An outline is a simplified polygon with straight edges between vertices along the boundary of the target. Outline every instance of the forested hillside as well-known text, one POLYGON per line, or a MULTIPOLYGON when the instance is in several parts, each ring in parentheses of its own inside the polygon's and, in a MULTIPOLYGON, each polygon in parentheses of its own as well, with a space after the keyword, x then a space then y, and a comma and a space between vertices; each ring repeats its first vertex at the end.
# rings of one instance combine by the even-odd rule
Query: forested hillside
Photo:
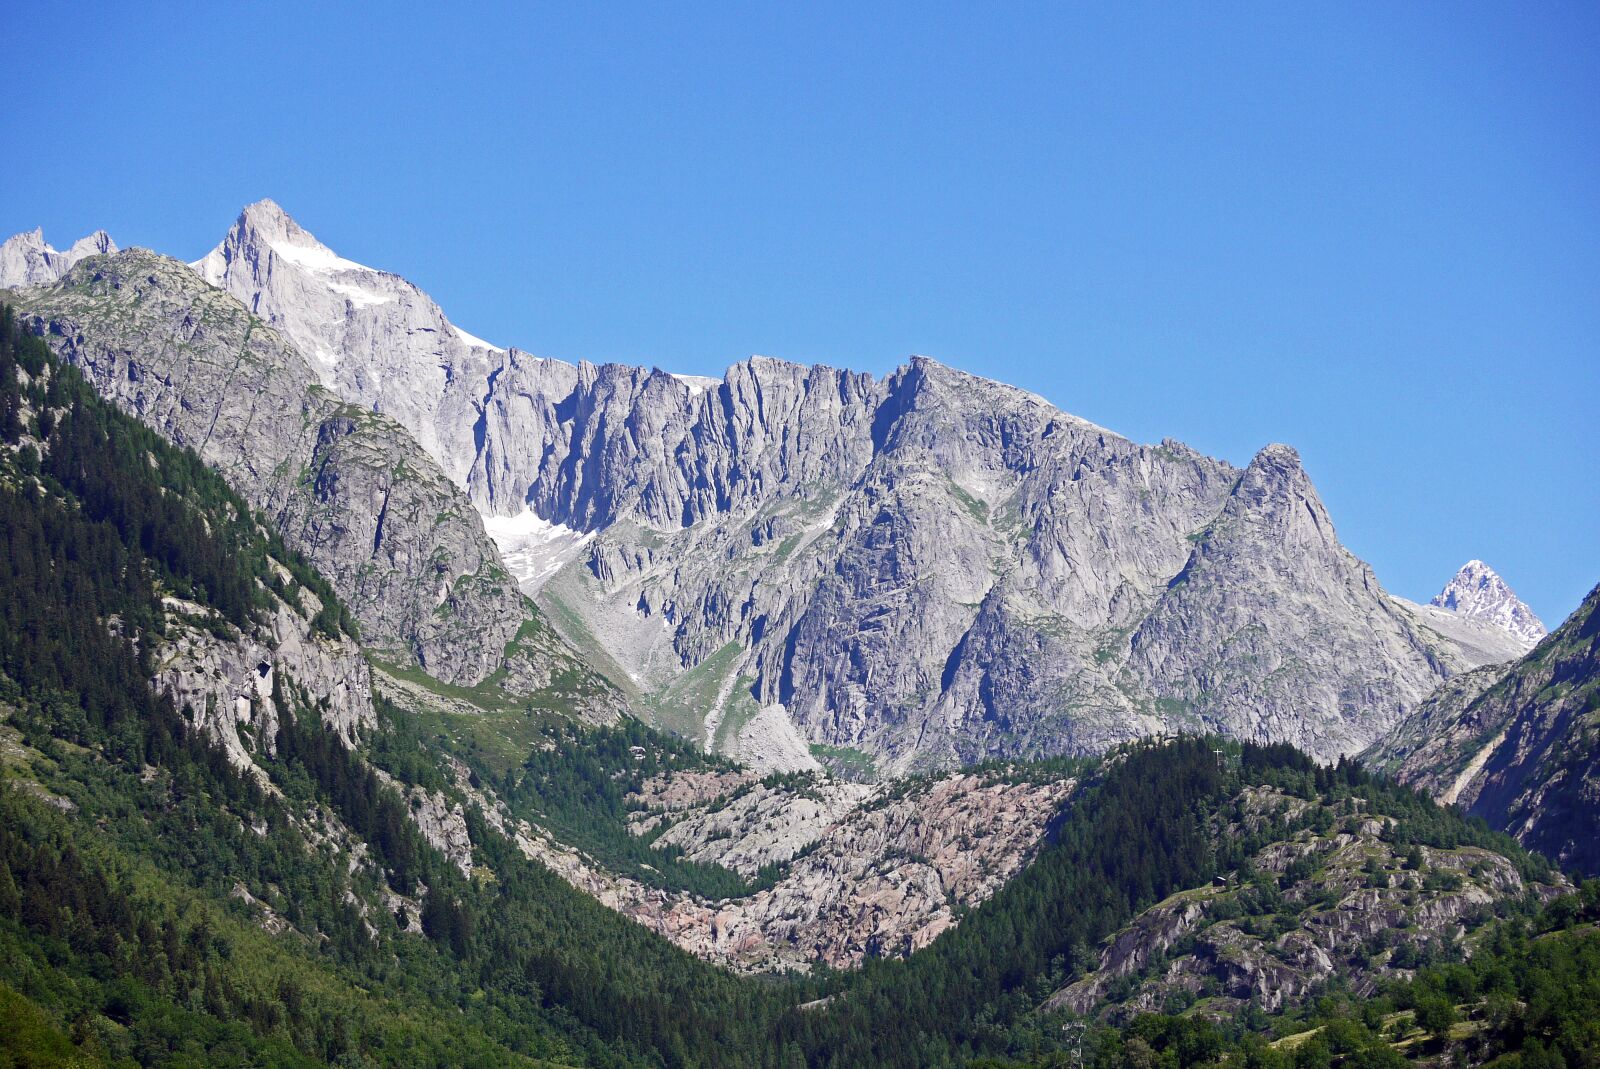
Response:
POLYGON ((1071 1022, 1064 1027, 1065 1048, 1021 1059, 983 1058, 972 1063, 985 1069, 1033 1067, 1108 1069, 1196 1069, 1203 1066, 1232 1065, 1261 1069, 1402 1069, 1409 1065, 1492 1065, 1505 1069, 1570 1069, 1596 1065, 1600 1053, 1600 882, 1590 881, 1576 894, 1559 897, 1540 910, 1509 918, 1488 928, 1470 959, 1429 964, 1371 996, 1336 988, 1290 1013, 1268 1018, 1257 1010, 1241 1018, 1218 1020, 1196 1015, 1144 1014, 1119 1028, 1071 1022))
POLYGON ((597 905, 480 827, 473 828, 486 864, 484 878, 469 878, 420 838, 400 798, 280 678, 278 699, 299 707, 258 754, 265 777, 237 768, 191 726, 193 714, 156 695, 148 684, 167 633, 188 626, 161 599, 214 611, 204 625, 236 634, 282 585, 269 558, 303 579, 323 604, 307 628, 347 627, 331 591, 271 536, 212 472, 104 403, 38 341, 19 335, 8 309, 0 320, 5 448, 0 450, 0 542, 6 546, 0 577, 4 790, 0 792, 0 966, 7 1052, 26 1035, 41 1054, 62 1034, 90 1064, 517 1064, 540 1058, 594 1065, 658 1064, 662 1052, 716 1049, 709 1037, 743 1035, 730 1051, 755 1049, 765 990, 736 983, 597 905))

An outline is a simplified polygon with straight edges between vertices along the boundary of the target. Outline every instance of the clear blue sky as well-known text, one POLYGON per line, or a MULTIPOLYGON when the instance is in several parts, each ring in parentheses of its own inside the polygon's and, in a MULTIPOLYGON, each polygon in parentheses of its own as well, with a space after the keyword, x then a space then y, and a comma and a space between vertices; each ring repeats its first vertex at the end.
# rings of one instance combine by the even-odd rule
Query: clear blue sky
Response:
POLYGON ((118 239, 194 259, 218 240, 243 203, 270 195, 343 255, 412 277, 469 331, 548 356, 650 363, 709 374, 752 352, 884 372, 914 352, 1035 390, 1065 408, 1144 442, 1172 436, 1241 464, 1270 440, 1298 446, 1346 541, 1396 593, 1426 599, 1470 556, 1489 560, 1553 626, 1600 577, 1600 477, 1595 420, 1600 350, 1600 4, 888 5, 830 5, 422 5, 379 12, 284 5, 10 4, 0 87, 8 149, 0 177, 0 232, 41 226, 58 247, 99 225, 118 239))

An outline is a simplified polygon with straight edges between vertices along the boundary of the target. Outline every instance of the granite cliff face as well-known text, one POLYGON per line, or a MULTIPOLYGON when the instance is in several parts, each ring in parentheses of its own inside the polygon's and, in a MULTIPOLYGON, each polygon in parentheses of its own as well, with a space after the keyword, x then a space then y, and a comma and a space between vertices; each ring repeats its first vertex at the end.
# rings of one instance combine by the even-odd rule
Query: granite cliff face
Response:
POLYGON ((76 262, 89 256, 115 252, 117 247, 105 230, 98 230, 80 239, 62 253, 44 242, 42 230, 36 229, 30 232, 15 235, 0 245, 0 288, 17 288, 57 282, 76 262))
POLYGON ((1132 634, 1126 673, 1174 713, 1236 737, 1289 742, 1323 757, 1357 750, 1429 693, 1441 678, 1467 667, 1461 653, 1425 630, 1403 606, 1386 596, 1369 567, 1340 546, 1329 517, 1292 447, 1273 445, 1260 452, 1238 480, 1222 508, 1197 535, 1191 556, 1132 634))
POLYGON ((1515 836, 1522 844, 1589 875, 1600 873, 1600 848, 1593 835, 1600 821, 1600 597, 1598 586, 1566 622, 1514 665, 1477 671, 1435 692, 1365 756, 1368 761, 1515 836))
POLYGON ((253 769, 255 753, 273 753, 280 720, 288 711, 279 707, 275 684, 304 694, 308 706, 318 708, 324 725, 352 748, 376 725, 370 674, 358 644, 346 637, 333 640, 313 634, 311 622, 320 606, 309 592, 301 593, 302 607, 297 611, 275 597, 263 621, 231 639, 192 624, 213 614, 197 604, 168 599, 168 633, 156 648, 154 689, 169 696, 196 728, 220 745, 236 768, 253 769))
POLYGON ((368 647, 400 660, 413 659, 440 680, 471 685, 499 672, 536 681, 550 677, 547 645, 533 641, 544 628, 504 568, 477 515, 428 455, 394 421, 343 401, 320 386, 311 368, 292 345, 229 296, 208 285, 185 265, 140 249, 84 261, 52 287, 25 291, 21 305, 31 324, 63 358, 79 367, 101 393, 178 444, 195 448, 323 572, 358 618, 368 647))
POLYGON ((1204 727, 1251 739, 1290 740, 1325 758, 1365 747, 1443 681, 1477 665, 1516 657, 1519 640, 1493 626, 1390 598, 1367 567, 1344 549, 1294 450, 1270 445, 1243 472, 1173 442, 1141 447, 1020 391, 916 358, 886 378, 757 357, 730 367, 720 382, 619 365, 570 364, 492 347, 460 331, 411 283, 338 257, 271 203, 247 207, 220 246, 194 267, 315 354, 318 380, 352 404, 391 416, 411 432, 484 516, 522 581, 569 641, 661 724, 771 768, 829 766, 860 775, 945 766, 992 756, 1094 751, 1151 731, 1204 727))

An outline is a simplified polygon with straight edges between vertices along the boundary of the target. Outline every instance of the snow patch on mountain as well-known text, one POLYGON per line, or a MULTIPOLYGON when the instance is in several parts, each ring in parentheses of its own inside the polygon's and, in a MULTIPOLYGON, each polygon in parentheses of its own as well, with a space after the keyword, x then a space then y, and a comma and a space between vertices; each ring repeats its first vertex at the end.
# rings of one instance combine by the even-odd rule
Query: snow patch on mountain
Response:
POLYGON ((502 353, 507 351, 504 347, 496 346, 464 330, 458 326, 452 324, 451 329, 458 338, 469 346, 502 353))
POLYGON ((311 243, 295 241, 288 237, 276 240, 269 238, 266 243, 280 257, 306 270, 319 274, 327 274, 343 271, 371 272, 376 270, 367 266, 341 257, 306 234, 311 243))
POLYGON ((721 385, 723 380, 715 377, 669 373, 673 378, 687 386, 692 396, 696 396, 721 385))
POLYGON ((551 576, 577 555, 580 550, 592 540, 594 532, 585 533, 567 526, 546 521, 531 509, 511 517, 484 515, 483 521, 486 532, 496 544, 507 567, 517 579, 524 592, 530 595, 537 593, 551 576))

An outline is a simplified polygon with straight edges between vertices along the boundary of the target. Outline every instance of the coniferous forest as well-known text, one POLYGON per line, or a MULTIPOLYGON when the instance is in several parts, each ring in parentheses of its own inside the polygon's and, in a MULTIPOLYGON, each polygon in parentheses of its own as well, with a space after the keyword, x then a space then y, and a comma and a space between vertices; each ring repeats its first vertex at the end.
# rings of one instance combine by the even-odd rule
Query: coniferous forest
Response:
MULTIPOLYGON (((1084 782, 1024 871, 921 953, 848 972, 745 979, 695 959, 574 889, 469 810, 475 869, 465 873, 419 835, 402 792, 412 784, 438 789, 441 754, 404 709, 381 702, 378 734, 349 747, 292 680, 275 679, 275 704, 290 710, 258 757, 264 777, 238 767, 149 685, 163 641, 175 628, 199 628, 224 640, 256 625, 274 604, 316 599, 306 629, 332 640, 358 631, 329 586, 203 464, 107 404, 0 309, 0 829, 0 1066, 554 1065, 708 1067, 1048 1065, 1140 1069, 1235 1065, 1273 1069, 1329 1069, 1459 1059, 1539 1069, 1600 1066, 1600 886, 1516 904, 1488 923, 1477 953, 1465 960, 1419 960, 1410 977, 1373 992, 1330 989, 1288 1012, 1216 1022, 1192 1015, 1142 1014, 1117 1027, 1040 1012, 1043 999, 1091 966, 1101 940, 1168 895, 1240 873, 1259 848, 1298 829, 1327 835, 1353 803, 1397 819, 1414 845, 1480 845, 1506 855, 1528 879, 1555 879, 1551 866, 1506 838, 1347 762, 1323 767, 1291 748, 1188 738, 1133 745, 1076 766, 1084 782), (1212 819, 1245 787, 1269 786, 1310 804, 1303 814, 1232 839, 1211 834, 1212 819)), ((630 779, 669 767, 716 766, 693 748, 635 723, 600 730, 552 719, 541 747, 497 783, 511 807, 547 822, 607 861, 713 897, 749 892, 733 873, 654 850, 621 830, 630 779)))

